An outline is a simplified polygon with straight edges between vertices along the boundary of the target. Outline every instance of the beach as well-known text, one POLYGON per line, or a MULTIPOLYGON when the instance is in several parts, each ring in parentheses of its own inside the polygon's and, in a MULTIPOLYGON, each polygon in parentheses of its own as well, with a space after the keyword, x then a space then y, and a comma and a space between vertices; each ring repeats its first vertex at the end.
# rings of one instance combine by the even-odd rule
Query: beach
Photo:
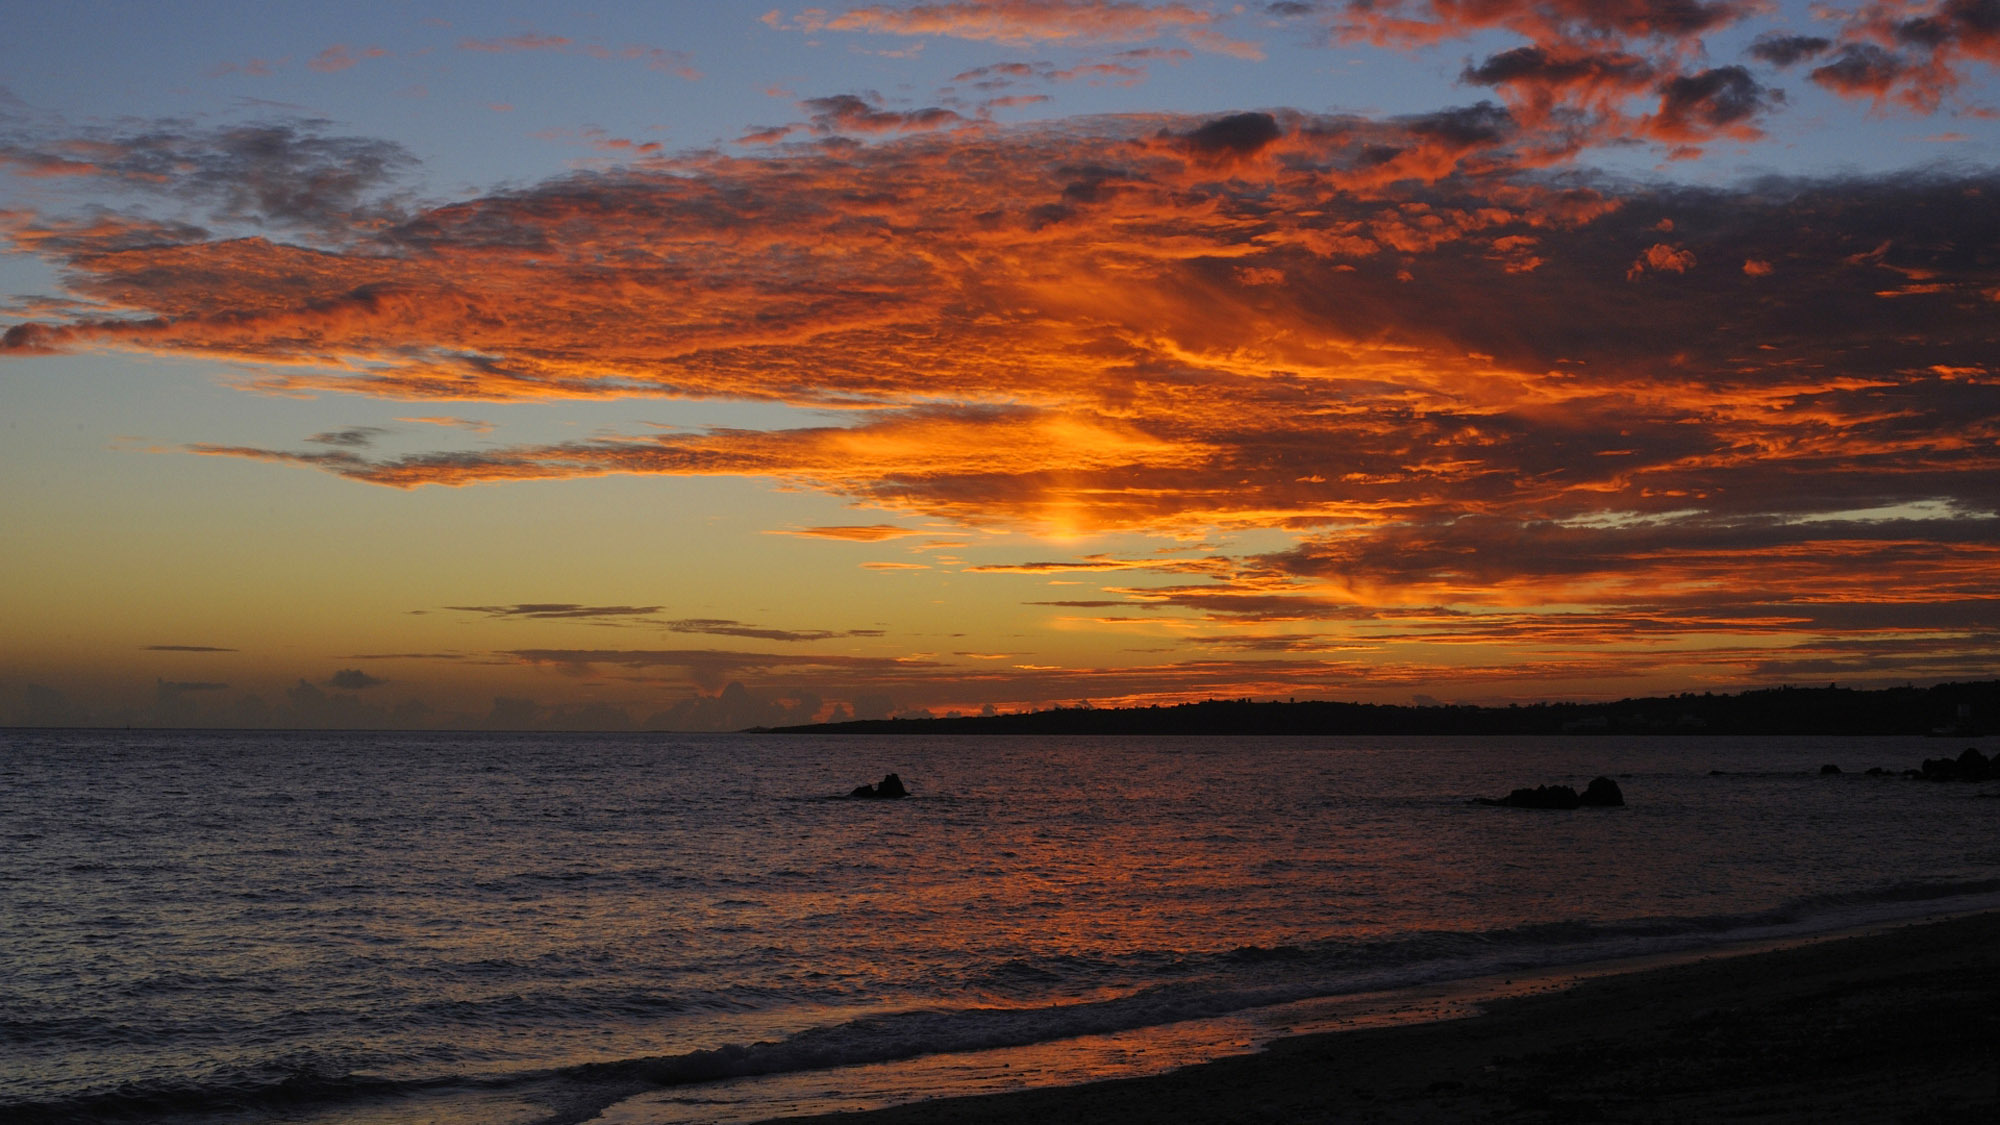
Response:
POLYGON ((1747 954, 1715 953, 1685 964, 1590 979, 1565 990, 1498 1001, 1470 1018, 1281 1039, 1258 1054, 1216 1060, 1153 1077, 926 1102, 870 1112, 788 1119, 868 1125, 1038 1122, 1386 1122, 1480 1120, 1552 1121, 1985 1122, 2000 1111, 2000 915, 1984 913, 1747 954))

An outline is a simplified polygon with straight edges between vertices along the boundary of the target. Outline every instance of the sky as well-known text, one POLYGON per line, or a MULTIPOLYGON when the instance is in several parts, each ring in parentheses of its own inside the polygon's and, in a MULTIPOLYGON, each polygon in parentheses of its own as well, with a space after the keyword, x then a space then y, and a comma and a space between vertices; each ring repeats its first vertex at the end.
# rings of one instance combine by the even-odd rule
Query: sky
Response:
POLYGON ((818 720, 1239 698, 1495 704, 1835 682, 1854 687, 1992 677, 2000 610, 2000 0, 1341 0, 1247 4, 972 0, 803 7, 706 3, 84 3, 19 6, 0 61, 0 724, 707 730, 818 720))

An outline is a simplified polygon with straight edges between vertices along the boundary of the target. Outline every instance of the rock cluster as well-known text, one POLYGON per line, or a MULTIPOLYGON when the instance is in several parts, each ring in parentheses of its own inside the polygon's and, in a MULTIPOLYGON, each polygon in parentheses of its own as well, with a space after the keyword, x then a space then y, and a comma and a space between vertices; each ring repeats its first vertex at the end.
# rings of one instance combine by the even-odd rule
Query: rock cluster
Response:
POLYGON ((1473 803, 1492 806, 1546 809, 1575 809, 1581 807, 1608 807, 1623 806, 1625 802, 1619 787, 1611 778, 1600 776, 1592 779, 1581 794, 1567 785, 1544 785, 1533 788, 1519 788, 1512 790, 1506 798, 1475 798, 1473 803))
MULTIPOLYGON (((1978 781, 2000 780, 2000 755, 1989 758, 1976 748, 1967 747, 1956 757, 1946 757, 1924 760, 1921 767, 1901 770, 1900 777, 1932 781, 1978 781)), ((1864 771, 1867 777, 1880 777, 1896 776, 1898 771, 1872 766, 1864 771)), ((1821 776, 1838 776, 1845 772, 1836 764, 1829 763, 1821 766, 1818 771, 1821 776)))
POLYGON ((1905 775, 1932 781, 1973 781, 2000 780, 2000 756, 1990 759, 1975 748, 1968 747, 1955 758, 1924 759, 1921 769, 1905 771, 1905 775))
POLYGON ((903 798, 909 796, 908 791, 896 773, 888 773, 881 782, 873 786, 865 784, 858 786, 847 795, 851 798, 860 799, 882 799, 903 798))

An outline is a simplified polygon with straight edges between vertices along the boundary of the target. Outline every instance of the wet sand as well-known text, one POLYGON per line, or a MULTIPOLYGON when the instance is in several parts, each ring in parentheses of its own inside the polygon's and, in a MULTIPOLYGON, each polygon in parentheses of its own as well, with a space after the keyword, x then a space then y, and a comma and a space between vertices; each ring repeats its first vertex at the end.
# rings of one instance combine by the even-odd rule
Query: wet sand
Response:
POLYGON ((1715 956, 1687 964, 1591 979, 1564 991, 1499 1001, 1467 1019, 1283 1038, 1259 1054, 1216 1060, 1153 1077, 926 1102, 869 1112, 800 1119, 858 1125, 933 1123, 1347 1122, 1520 1121, 1990 1122, 2000 1119, 2000 913, 1988 913, 1757 953, 1715 956))

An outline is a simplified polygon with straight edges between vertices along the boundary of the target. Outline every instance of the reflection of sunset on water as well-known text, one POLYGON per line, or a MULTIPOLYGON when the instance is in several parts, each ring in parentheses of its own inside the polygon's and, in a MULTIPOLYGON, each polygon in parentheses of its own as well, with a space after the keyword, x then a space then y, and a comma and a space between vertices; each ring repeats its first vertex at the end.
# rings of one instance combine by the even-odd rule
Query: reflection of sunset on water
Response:
POLYGON ((0 1107, 32 1121, 147 1116, 164 1100, 214 1125, 263 1109, 336 1125, 392 1120, 559 1122, 590 1106, 637 1125, 657 1106, 748 1104, 770 1116, 785 1099, 902 1098, 1154 1072, 1296 1031, 1464 1011, 1468 995, 1503 995, 1571 965, 1639 955, 1702 952, 1994 902, 1990 823, 1967 787, 1861 775, 1861 765, 1910 761, 1930 745, 1923 737, 1778 739, 1705 736, 1270 738, 828 736, 369 732, 10 731, 0 736, 0 815, 10 827, 0 877, 23 889, 6 924, 15 969, 0 984, 14 1028, 35 1028, 0 1059, 0 1107), (1528 780, 1577 783, 1600 770, 1617 776, 1628 806, 1551 811, 1472 804, 1528 780), (848 800, 851 784, 893 766, 911 793, 903 800, 848 800), (1828 756, 1851 772, 1822 778, 1828 756))

